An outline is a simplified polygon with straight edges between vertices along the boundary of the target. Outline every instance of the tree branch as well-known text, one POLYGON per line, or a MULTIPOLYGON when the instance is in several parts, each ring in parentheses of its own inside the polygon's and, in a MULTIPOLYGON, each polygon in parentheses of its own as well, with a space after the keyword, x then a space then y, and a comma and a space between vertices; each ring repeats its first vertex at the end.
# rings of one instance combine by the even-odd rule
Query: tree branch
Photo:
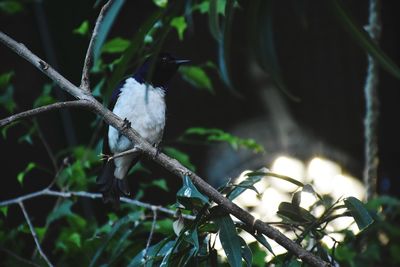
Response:
MULTIPOLYGON (((98 193, 93 193, 82 191, 67 191, 63 192, 51 190, 52 189, 45 188, 45 189, 28 194, 15 198, 3 201, 0 202, 0 206, 8 206, 21 203, 24 201, 35 198, 45 196, 51 196, 65 198, 70 198, 74 196, 87 198, 94 199, 101 199, 102 195, 98 193)), ((120 200, 125 203, 140 207, 151 210, 167 214, 171 216, 175 216, 176 211, 159 206, 131 199, 124 197, 123 196, 120 200)), ((192 220, 196 217, 189 215, 182 215, 186 219, 192 220)))
POLYGON ((147 156, 171 172, 180 177, 187 175, 202 193, 206 195, 213 201, 219 205, 226 211, 240 220, 256 231, 265 235, 274 240, 297 257, 307 263, 313 266, 330 266, 330 264, 306 250, 299 245, 292 241, 276 229, 260 220, 256 220, 252 215, 227 199, 214 188, 194 173, 179 163, 177 160, 170 158, 156 149, 131 128, 125 127, 124 121, 106 108, 100 103, 85 91, 79 89, 53 69, 48 65, 44 65, 47 67, 41 67, 43 61, 21 44, 17 43, 6 35, 0 32, 0 40, 8 46, 19 55, 26 59, 37 67, 62 88, 74 96, 79 99, 87 99, 90 104, 90 110, 103 118, 105 122, 115 128, 130 140, 139 146, 143 154, 147 156))
POLYGON ((87 108, 91 105, 85 100, 76 100, 74 101, 60 102, 40 107, 15 114, 1 120, 0 121, 0 127, 7 125, 17 120, 34 116, 43 113, 59 109, 66 108, 76 108, 74 107, 83 108, 87 108))
POLYGON ((144 253, 143 260, 145 261, 147 260, 147 256, 148 252, 151 242, 155 228, 156 223, 157 219, 157 210, 153 209, 152 211, 153 213, 153 217, 152 224, 148 239, 146 245, 145 251, 144 253))
POLYGON ((49 260, 43 251, 41 247, 35 230, 32 224, 28 214, 26 210, 22 201, 18 203, 23 213, 30 230, 35 243, 38 250, 43 259, 46 261, 47 265, 52 267, 53 265, 49 260))
POLYGON ((93 59, 93 53, 94 45, 97 39, 98 31, 99 27, 104 19, 104 15, 108 10, 111 4, 112 0, 109 0, 102 8, 98 16, 88 47, 86 54, 84 63, 82 73, 80 88, 85 91, 89 92, 90 90, 90 85, 89 74, 93 59))

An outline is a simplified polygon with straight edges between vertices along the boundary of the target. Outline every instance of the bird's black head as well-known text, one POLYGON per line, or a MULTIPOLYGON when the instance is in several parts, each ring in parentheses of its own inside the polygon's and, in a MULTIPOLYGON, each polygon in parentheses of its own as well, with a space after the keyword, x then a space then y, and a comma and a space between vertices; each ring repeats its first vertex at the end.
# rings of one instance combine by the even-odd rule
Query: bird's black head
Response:
POLYGON ((142 83, 145 82, 149 83, 156 87, 166 87, 169 81, 177 71, 178 67, 182 64, 189 62, 189 60, 181 60, 176 58, 168 53, 161 53, 155 58, 149 57, 144 63, 137 71, 134 76, 136 80, 142 83))

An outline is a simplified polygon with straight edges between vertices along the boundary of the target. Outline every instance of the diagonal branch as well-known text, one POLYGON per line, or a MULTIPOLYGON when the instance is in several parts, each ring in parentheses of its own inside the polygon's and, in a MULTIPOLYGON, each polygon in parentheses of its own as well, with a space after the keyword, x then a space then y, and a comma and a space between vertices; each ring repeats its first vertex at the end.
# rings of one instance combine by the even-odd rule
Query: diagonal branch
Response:
POLYGON ((74 101, 60 102, 44 106, 29 110, 16 114, 10 116, 1 120, 0 121, 0 127, 7 125, 17 120, 34 116, 43 113, 59 109, 66 108, 77 108, 75 107, 82 108, 89 108, 87 107, 91 105, 85 100, 76 100, 74 101))
POLYGON ((38 250, 40 254, 43 258, 46 261, 47 265, 52 267, 53 265, 49 260, 43 251, 40 245, 36 232, 34 228, 27 212, 23 203, 24 202, 20 202, 18 203, 23 213, 30 230, 35 243, 38 250))
POLYGON ((267 236, 275 241, 303 261, 313 266, 329 266, 331 265, 321 259, 291 240, 275 228, 259 220, 257 220, 248 212, 244 210, 226 198, 219 192, 196 174, 192 172, 177 161, 158 151, 135 131, 131 128, 126 127, 123 120, 107 109, 87 92, 82 90, 75 86, 52 68, 41 60, 23 45, 16 42, 0 31, 0 41, 4 43, 19 55, 26 59, 38 68, 63 89, 78 99, 86 99, 90 103, 89 107, 92 112, 102 117, 105 122, 115 128, 122 134, 139 146, 143 154, 179 177, 188 176, 201 192, 208 196, 210 199, 219 205, 227 212, 233 215, 254 230, 267 236))
POLYGON ((83 68, 82 73, 80 88, 88 92, 90 91, 90 87, 89 72, 92 65, 93 59, 93 55, 94 45, 97 39, 98 31, 101 24, 104 18, 104 15, 108 10, 113 0, 109 0, 102 8, 97 19, 88 47, 86 54, 83 68))

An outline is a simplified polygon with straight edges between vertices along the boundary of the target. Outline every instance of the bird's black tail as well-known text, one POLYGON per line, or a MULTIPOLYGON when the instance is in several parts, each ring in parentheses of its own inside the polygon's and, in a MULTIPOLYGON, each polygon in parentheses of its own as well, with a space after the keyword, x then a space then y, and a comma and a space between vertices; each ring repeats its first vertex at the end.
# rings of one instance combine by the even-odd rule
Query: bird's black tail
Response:
POLYGON ((99 187, 99 191, 102 193, 104 202, 106 203, 111 202, 115 208, 118 208, 120 203, 120 196, 130 196, 129 186, 125 179, 119 179, 114 176, 115 165, 112 160, 107 162, 104 166, 102 171, 96 179, 96 183, 99 187))

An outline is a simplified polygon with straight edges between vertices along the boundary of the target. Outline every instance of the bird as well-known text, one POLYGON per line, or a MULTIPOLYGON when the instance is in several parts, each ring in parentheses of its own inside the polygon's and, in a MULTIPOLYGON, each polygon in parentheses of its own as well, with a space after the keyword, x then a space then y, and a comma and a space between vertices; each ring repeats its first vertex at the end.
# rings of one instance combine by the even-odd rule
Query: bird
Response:
MULTIPOLYGON (((166 120, 166 111, 165 94, 168 88, 169 82, 182 64, 188 63, 190 60, 178 59, 173 55, 167 52, 163 52, 155 56, 149 56, 133 75, 123 80, 120 84, 113 92, 110 103, 110 110, 119 117, 124 119, 124 125, 131 127, 144 139, 159 149, 159 145, 162 139, 166 120)), ((129 171, 140 159, 140 154, 135 153, 122 156, 104 162, 103 167, 96 180, 99 190, 102 194, 104 203, 110 202, 118 209, 121 196, 130 197, 130 192, 126 177, 129 171)), ((103 140, 103 154, 111 156, 128 150, 134 148, 135 144, 113 127, 109 125, 103 140)))

